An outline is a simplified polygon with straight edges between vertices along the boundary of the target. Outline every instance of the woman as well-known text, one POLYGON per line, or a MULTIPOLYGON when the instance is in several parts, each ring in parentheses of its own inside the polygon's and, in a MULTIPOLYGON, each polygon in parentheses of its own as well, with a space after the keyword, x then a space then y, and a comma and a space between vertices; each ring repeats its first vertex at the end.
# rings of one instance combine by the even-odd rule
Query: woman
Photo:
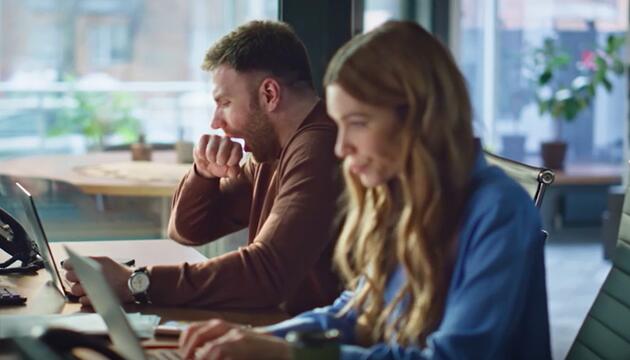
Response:
POLYGON ((473 138, 471 107, 464 80, 447 49, 417 24, 406 22, 389 22, 371 32, 354 38, 339 50, 330 63, 324 80, 328 111, 339 129, 335 151, 344 161, 344 172, 347 188, 347 209, 346 218, 335 253, 335 263, 350 288, 332 306, 308 312, 258 332, 217 320, 194 325, 181 337, 182 351, 189 357, 195 355, 211 358, 291 358, 291 347, 281 337, 291 330, 341 330, 341 358, 502 359, 550 359, 542 236, 538 213, 527 194, 501 171, 486 164, 480 146, 473 138))

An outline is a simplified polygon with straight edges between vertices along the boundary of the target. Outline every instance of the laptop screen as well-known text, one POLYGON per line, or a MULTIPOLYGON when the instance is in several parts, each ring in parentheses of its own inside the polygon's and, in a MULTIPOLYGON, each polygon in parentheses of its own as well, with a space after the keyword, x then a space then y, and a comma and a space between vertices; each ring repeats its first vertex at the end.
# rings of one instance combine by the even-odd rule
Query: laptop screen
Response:
POLYGON ((146 359, 138 338, 136 334, 133 330, 117 297, 114 291, 108 283, 103 274, 100 265, 92 259, 78 255, 71 249, 66 246, 64 246, 69 256, 69 260, 74 268, 79 279, 91 301, 94 308, 101 316, 105 322, 109 330, 109 334, 114 345, 126 359, 137 360, 146 359))
POLYGON ((39 216, 33 199, 30 193, 20 184, 16 182, 16 185, 19 189, 20 196, 26 215, 27 220, 30 224, 34 234, 34 240, 38 248, 46 269, 51 276, 53 285, 60 293, 66 297, 70 294, 65 287, 56 263, 51 251, 39 216))

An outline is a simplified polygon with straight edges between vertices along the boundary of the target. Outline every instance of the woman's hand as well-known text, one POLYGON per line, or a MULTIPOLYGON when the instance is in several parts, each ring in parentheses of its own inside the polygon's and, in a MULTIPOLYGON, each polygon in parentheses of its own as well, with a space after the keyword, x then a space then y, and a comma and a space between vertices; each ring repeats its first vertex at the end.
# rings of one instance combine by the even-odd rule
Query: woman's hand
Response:
POLYGON ((291 359, 291 349, 288 343, 284 340, 237 325, 216 319, 208 321, 192 324, 180 337, 179 345, 182 356, 186 359, 230 359, 234 360, 241 359, 291 359))

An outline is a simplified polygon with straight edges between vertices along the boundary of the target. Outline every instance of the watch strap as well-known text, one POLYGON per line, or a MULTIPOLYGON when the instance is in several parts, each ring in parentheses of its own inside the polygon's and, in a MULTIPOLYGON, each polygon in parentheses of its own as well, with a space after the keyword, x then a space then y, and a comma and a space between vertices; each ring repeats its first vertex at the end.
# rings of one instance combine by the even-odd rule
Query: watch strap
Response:
POLYGON ((147 292, 146 291, 144 292, 132 294, 134 298, 134 301, 139 304, 148 304, 149 302, 149 300, 147 292))

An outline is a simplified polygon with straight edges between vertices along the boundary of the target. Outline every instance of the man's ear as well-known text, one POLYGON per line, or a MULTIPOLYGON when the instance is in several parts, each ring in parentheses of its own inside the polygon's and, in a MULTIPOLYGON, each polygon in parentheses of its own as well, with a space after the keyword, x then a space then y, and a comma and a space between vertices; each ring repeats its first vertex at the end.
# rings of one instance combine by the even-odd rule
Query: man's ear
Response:
POLYGON ((265 110, 269 112, 273 111, 278 108, 281 94, 280 84, 275 79, 271 78, 266 78, 262 80, 259 88, 259 92, 261 99, 261 105, 265 110))

